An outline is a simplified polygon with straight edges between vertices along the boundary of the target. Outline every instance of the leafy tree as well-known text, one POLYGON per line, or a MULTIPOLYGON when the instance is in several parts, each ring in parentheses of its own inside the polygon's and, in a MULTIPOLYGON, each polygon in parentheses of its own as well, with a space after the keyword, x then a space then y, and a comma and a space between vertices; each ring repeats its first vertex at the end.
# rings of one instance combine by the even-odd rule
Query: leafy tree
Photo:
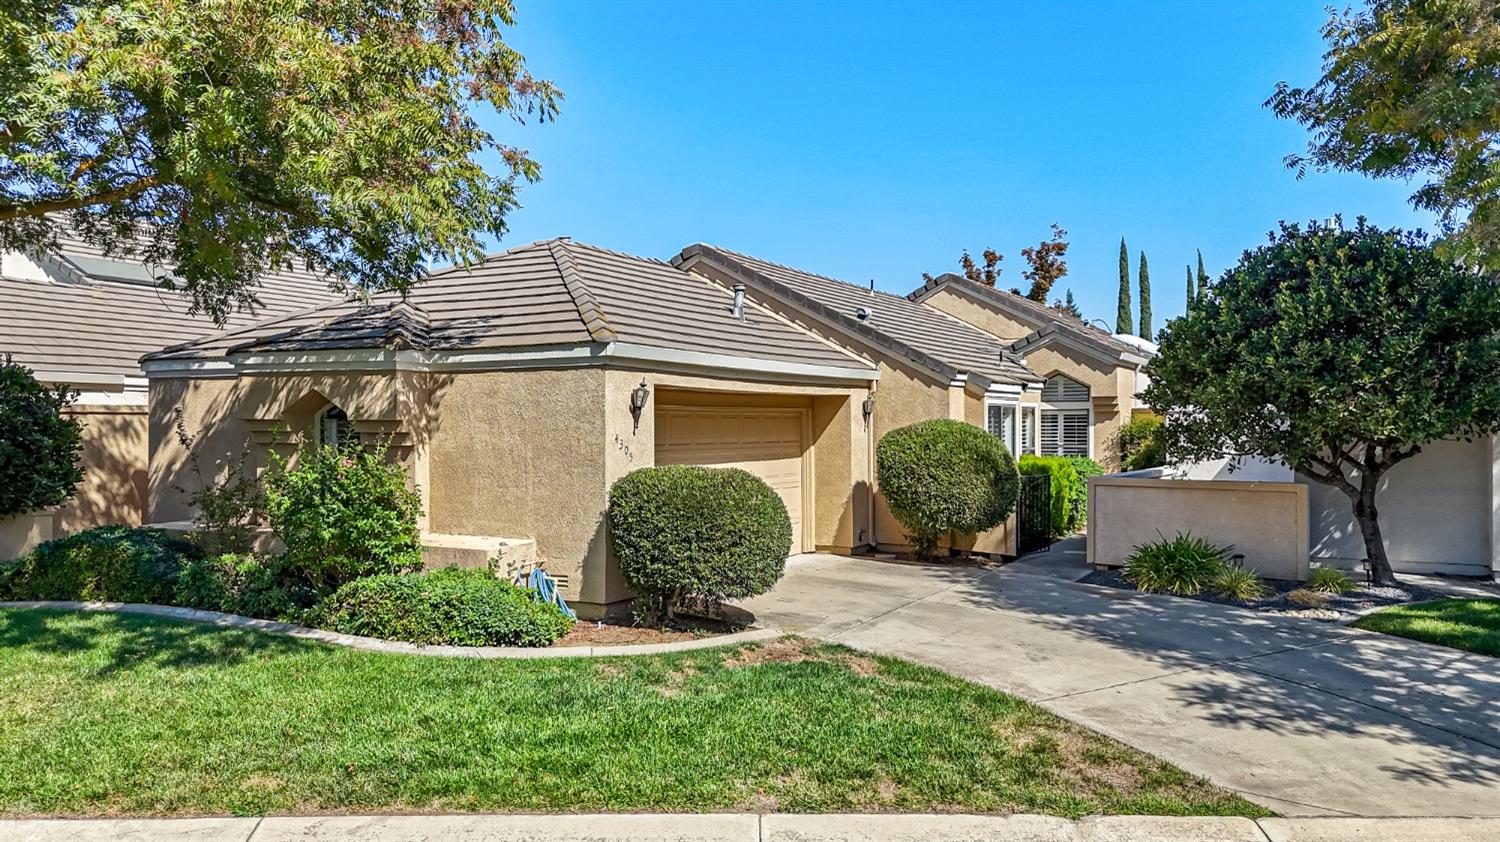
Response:
POLYGON ((255 279, 268 270, 295 266, 341 278, 347 292, 410 288, 431 260, 470 262, 482 254, 481 234, 503 235, 519 181, 539 178, 539 167, 524 150, 498 142, 471 116, 484 105, 510 117, 552 119, 562 95, 551 83, 534 79, 501 33, 513 20, 512 0, 279 0, 222 0, 210 4, 145 0, 65 0, 6 4, 0 24, 0 250, 52 249, 65 228, 112 252, 128 251, 160 269, 161 284, 189 295, 193 308, 222 322, 235 310, 256 307, 255 279), (504 167, 500 177, 486 172, 481 161, 493 155, 504 167))
POLYGON ((1116 333, 1129 334, 1134 332, 1131 304, 1130 281, 1128 252, 1123 236, 1120 242, 1119 265, 1119 280, 1116 327, 1116 333))
POLYGON ((1201 301, 1207 294, 1209 282, 1209 276, 1205 269, 1203 260, 1200 249, 1197 254, 1197 273, 1196 278, 1197 284, 1197 288, 1195 296, 1195 301, 1201 301))
MULTIPOLYGON (((998 266, 1003 260, 1003 255, 991 248, 985 248, 981 253, 983 265, 976 264, 967 249, 963 250, 959 262, 963 275, 966 279, 994 288, 1003 270, 998 266)), ((929 273, 922 273, 923 280, 929 282, 935 279, 929 273)))
POLYGON ((1283 225, 1267 245, 1249 252, 1216 284, 1214 297, 1200 299, 1186 316, 1172 321, 1161 335, 1161 352, 1147 367, 1152 380, 1144 399, 1167 420, 1163 433, 1173 459, 1252 455, 1283 462, 1311 480, 1337 488, 1349 497, 1377 583, 1394 583, 1381 534, 1375 495, 1386 470, 1418 454, 1427 441, 1487 435, 1500 430, 1500 292, 1488 278, 1458 267, 1436 254, 1422 234, 1369 227, 1362 218, 1355 228, 1283 225))
POLYGON ((1138 281, 1140 303, 1139 336, 1148 340, 1152 340, 1152 314, 1150 296, 1150 282, 1146 254, 1141 251, 1139 260, 1138 281))
POLYGON ((1068 315, 1081 321, 1083 318, 1081 310, 1077 305, 1074 299, 1073 294, 1069 288, 1066 292, 1064 299, 1056 309, 1061 313, 1068 315))
POLYGON ((1063 259, 1070 245, 1065 239, 1067 232, 1054 222, 1051 226, 1052 238, 1043 241, 1036 247, 1023 248, 1020 252, 1031 268, 1022 274, 1032 284, 1025 297, 1041 303, 1046 303, 1049 292, 1053 285, 1069 271, 1063 259))
POLYGON ((64 387, 48 387, 38 382, 29 369, 6 358, 0 361, 0 518, 61 505, 70 499, 83 474, 79 461, 81 445, 81 424, 76 420, 63 412, 77 395, 64 387))
POLYGON ((1411 198, 1415 206, 1438 214, 1460 256, 1472 258, 1492 268, 1500 267, 1500 150, 1494 142, 1500 130, 1500 89, 1495 68, 1500 67, 1500 18, 1494 0, 1369 0, 1363 9, 1332 12, 1322 31, 1327 46, 1320 78, 1307 89, 1280 82, 1266 104, 1278 117, 1296 120, 1313 132, 1306 155, 1289 155, 1285 162, 1301 176, 1309 168, 1354 171, 1378 177, 1427 179, 1411 198))

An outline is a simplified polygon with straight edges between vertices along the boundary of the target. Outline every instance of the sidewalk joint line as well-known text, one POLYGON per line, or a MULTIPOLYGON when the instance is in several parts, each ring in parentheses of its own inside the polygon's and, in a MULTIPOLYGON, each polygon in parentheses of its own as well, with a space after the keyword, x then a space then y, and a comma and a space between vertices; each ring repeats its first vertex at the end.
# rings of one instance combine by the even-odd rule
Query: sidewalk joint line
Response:
POLYGON ((245 840, 245 842, 252 842, 258 831, 266 816, 262 814, 255 822, 245 840))
POLYGON ((1297 651, 1301 651, 1342 642, 1338 640, 1327 640, 1304 645, 1290 646, 1275 650, 1232 658, 1219 659, 1201 664, 1103 686, 1064 693, 1038 699, 1038 701, 1048 702, 1096 692, 1149 682, 1194 672, 1247 662, 1256 659, 1297 651))

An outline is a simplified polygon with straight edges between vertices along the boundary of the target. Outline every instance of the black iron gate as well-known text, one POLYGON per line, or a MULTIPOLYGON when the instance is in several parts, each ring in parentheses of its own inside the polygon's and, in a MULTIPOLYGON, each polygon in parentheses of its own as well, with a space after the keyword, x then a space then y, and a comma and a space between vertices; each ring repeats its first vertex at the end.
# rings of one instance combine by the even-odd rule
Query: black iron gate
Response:
POLYGON ((1051 507, 1050 474, 1020 475, 1020 491, 1017 506, 1017 551, 1019 555, 1048 548, 1050 544, 1050 511, 1051 507))

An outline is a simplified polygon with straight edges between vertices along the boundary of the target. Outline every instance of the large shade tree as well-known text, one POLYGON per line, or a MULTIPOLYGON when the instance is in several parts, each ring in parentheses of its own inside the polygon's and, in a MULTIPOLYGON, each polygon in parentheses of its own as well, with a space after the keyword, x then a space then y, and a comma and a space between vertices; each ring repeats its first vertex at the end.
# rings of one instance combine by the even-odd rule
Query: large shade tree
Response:
POLYGON ((1411 199, 1416 206, 1439 214, 1458 256, 1500 269, 1500 84, 1500 11, 1495 0, 1368 0, 1362 8, 1333 10, 1322 32, 1327 46, 1320 78, 1305 88, 1280 82, 1266 104, 1279 116, 1297 121, 1313 132, 1306 153, 1288 156, 1287 164, 1301 172, 1307 168, 1343 170, 1423 182, 1411 199))
POLYGON ((482 254, 481 236, 502 234, 519 182, 538 178, 538 166, 523 150, 496 140, 476 117, 487 109, 515 118, 554 116, 561 95, 550 83, 533 78, 501 33, 514 20, 511 0, 17 0, 0 6, 0 249, 50 249, 65 225, 109 250, 129 250, 159 269, 161 282, 189 295, 194 309, 222 321, 237 309, 255 309, 255 279, 267 270, 296 265, 341 279, 349 291, 410 288, 430 261, 470 262, 482 254))
POLYGON ((1381 535, 1376 493, 1383 476, 1396 465, 1417 455, 1426 443, 1450 437, 1470 438, 1500 431, 1500 292, 1489 278, 1458 267, 1433 251, 1422 234, 1373 228, 1362 220, 1353 228, 1283 225, 1267 245, 1245 253, 1237 265, 1162 332, 1160 354, 1147 366, 1152 382, 1143 397, 1167 422, 1163 433, 1172 459, 1256 456, 1284 463, 1311 480, 1337 488, 1349 497, 1377 583, 1395 582, 1381 535))

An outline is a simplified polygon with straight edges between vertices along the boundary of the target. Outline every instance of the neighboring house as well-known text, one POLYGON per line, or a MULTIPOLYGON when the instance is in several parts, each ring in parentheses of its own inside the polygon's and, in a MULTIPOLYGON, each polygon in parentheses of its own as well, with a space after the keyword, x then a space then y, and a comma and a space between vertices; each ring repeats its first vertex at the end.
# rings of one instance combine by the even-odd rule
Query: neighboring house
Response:
MULTIPOLYGON (((456 561, 479 564, 498 552, 508 563, 540 558, 584 616, 598 617, 621 607, 630 596, 610 555, 605 516, 611 483, 635 468, 665 463, 742 467, 765 479, 784 500, 793 523, 793 553, 819 549, 846 553, 869 542, 872 439, 864 406, 886 370, 724 286, 661 262, 558 239, 511 249, 469 269, 441 270, 416 287, 407 298, 379 297, 370 305, 336 304, 220 334, 145 356, 151 403, 151 521, 180 521, 192 515, 181 487, 193 488, 187 456, 170 431, 173 410, 181 407, 203 458, 249 449, 253 463, 264 466, 269 447, 290 450, 305 441, 337 443, 350 436, 384 439, 414 478, 426 512, 421 524, 429 563, 456 561)), ((944 379, 935 388, 946 416, 949 387, 944 379)))
MULTIPOLYGON (((877 364, 881 375, 868 409, 873 425, 870 447, 892 429, 932 418, 952 418, 984 427, 1003 439, 1013 453, 1025 447, 1018 419, 1029 395, 1033 399, 1042 389, 1042 378, 1010 350, 1008 343, 940 310, 867 287, 787 267, 714 246, 699 244, 685 248, 672 262, 676 266, 718 282, 727 292, 742 284, 755 302, 877 364)), ((873 500, 872 533, 857 540, 889 550, 909 549, 907 538, 877 492, 873 500)), ((1014 515, 1007 524, 978 537, 968 549, 1011 556, 1017 551, 1014 515)))
POLYGON ((1004 341, 1010 351, 1046 380, 1041 392, 1027 399, 1021 415, 1021 452, 1090 457, 1111 471, 1119 469, 1118 429, 1134 415, 1147 411, 1136 395, 1147 385, 1141 369, 1155 351, 1150 342, 1111 334, 1018 294, 990 287, 947 272, 909 294, 909 299, 952 315, 1004 341))
MULTIPOLYGON (((147 490, 147 381, 137 361, 143 353, 222 329, 206 317, 189 315, 187 299, 157 286, 158 270, 128 257, 105 255, 99 248, 75 237, 63 236, 56 253, 2 253, 0 261, 0 353, 32 369, 41 381, 73 387, 80 394, 69 412, 82 421, 84 478, 71 501, 56 513, 54 531, 59 534, 110 523, 139 524, 144 516, 147 490)), ((255 314, 235 314, 228 322, 233 326, 326 302, 334 297, 326 280, 306 273, 287 272, 263 277, 256 292, 265 306, 255 314)))

